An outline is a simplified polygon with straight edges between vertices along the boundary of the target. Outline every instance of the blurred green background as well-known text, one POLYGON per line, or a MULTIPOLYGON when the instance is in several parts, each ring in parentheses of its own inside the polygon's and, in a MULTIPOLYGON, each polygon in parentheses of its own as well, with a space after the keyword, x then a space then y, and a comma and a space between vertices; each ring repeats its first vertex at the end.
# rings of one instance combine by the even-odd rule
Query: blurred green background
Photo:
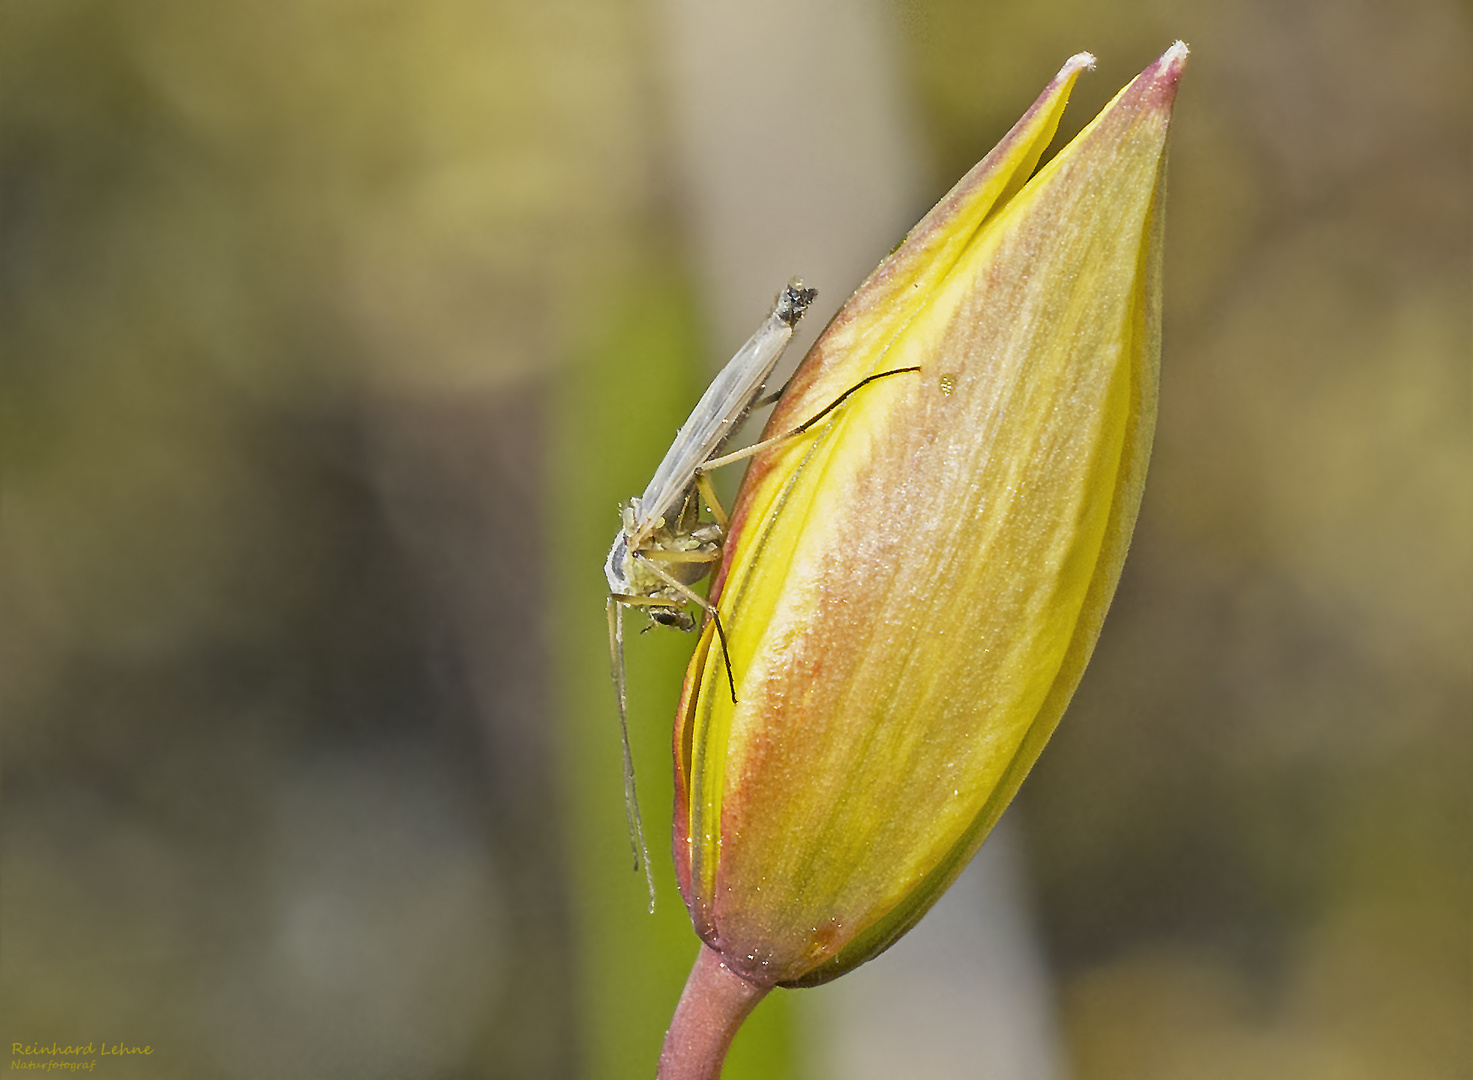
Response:
MULTIPOLYGON (((717 357, 734 349, 695 253, 704 227, 676 161, 683 57, 656 0, 321 0, 300 4, 4 0, 0 22, 0 700, 4 726, 0 892, 0 1038, 152 1044, 150 1060, 100 1065, 114 1077, 647 1077, 695 947, 668 867, 669 721, 690 639, 657 632, 631 642, 633 737, 662 893, 653 919, 629 865, 604 633, 601 566, 619 501, 640 489, 717 357)), ((919 0, 874 8, 920 181, 912 220, 992 145, 1072 52, 1101 58, 1074 95, 1066 135, 1178 36, 1194 46, 1172 133, 1161 422, 1141 522, 1117 601, 1076 702, 1019 799, 1022 845, 1071 1077, 1438 1080, 1471 1076, 1470 779, 1473 775, 1473 494, 1470 490, 1470 15, 1455 0, 1093 4, 919 0)), ((774 995, 737 1042, 728 1076, 799 1077, 811 1056, 798 993, 774 995)), ((859 280, 822 282, 834 303, 859 280)))

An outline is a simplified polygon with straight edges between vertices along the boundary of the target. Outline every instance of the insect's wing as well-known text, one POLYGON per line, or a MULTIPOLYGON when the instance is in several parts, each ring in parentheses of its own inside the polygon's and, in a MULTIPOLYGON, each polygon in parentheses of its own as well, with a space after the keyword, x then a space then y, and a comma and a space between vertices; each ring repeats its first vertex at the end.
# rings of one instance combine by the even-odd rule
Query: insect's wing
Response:
POLYGON ((794 327, 817 293, 795 280, 784 288, 766 321, 714 379, 679 432, 639 502, 640 525, 666 516, 691 485, 698 467, 711 457, 735 428, 760 393, 792 335, 794 327))

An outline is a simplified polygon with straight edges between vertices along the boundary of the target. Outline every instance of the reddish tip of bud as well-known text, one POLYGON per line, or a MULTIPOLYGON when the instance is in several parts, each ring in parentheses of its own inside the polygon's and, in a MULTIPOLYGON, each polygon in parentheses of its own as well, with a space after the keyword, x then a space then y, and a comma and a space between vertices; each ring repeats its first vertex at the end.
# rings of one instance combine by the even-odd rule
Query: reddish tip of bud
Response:
POLYGON ((1169 106, 1173 100, 1189 53, 1188 45, 1178 40, 1155 62, 1136 78, 1135 87, 1143 97, 1160 106, 1169 106))

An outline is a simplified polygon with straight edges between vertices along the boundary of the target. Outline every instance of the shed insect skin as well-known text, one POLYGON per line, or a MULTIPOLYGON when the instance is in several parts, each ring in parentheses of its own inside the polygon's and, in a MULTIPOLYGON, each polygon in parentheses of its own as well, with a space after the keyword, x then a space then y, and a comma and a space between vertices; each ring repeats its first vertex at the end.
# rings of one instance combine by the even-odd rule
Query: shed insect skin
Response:
POLYGON ((805 432, 863 386, 889 375, 922 370, 916 366, 875 373, 861 380, 800 426, 722 457, 718 452, 761 396, 767 380, 816 293, 794 278, 780 293, 766 321, 716 377, 678 433, 643 495, 620 507, 622 524, 606 559, 605 572, 610 591, 606 605, 612 672, 618 704, 622 742, 626 816, 636 871, 643 864, 653 913, 655 893, 636 792, 627 721, 627 701, 623 649, 623 608, 642 607, 654 623, 689 632, 697 623, 686 608, 690 603, 702 608, 716 626, 733 704, 736 694, 725 630, 715 607, 691 588, 708 575, 720 559, 728 521, 707 475, 715 468, 754 456, 762 450, 805 432), (715 521, 701 521, 700 508, 703 501, 715 521))

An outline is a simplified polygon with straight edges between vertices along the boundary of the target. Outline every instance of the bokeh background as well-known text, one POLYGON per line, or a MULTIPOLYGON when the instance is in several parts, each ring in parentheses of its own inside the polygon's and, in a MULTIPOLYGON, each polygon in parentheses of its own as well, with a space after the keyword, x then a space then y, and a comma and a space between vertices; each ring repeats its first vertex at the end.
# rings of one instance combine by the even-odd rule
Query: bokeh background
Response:
POLYGON ((1469 475, 1473 80, 1469 7, 1451 0, 1149 0, 1135 4, 951 0, 722 4, 680 0, 314 0, 310 3, 4 0, 0 12, 0 1036, 6 1042, 152 1045, 147 1061, 101 1059, 97 1072, 120 1077, 646 1077, 695 949, 660 841, 670 797, 667 733, 689 638, 654 632, 630 643, 633 736, 662 895, 651 918, 625 842, 599 573, 619 500, 640 489, 711 370, 759 321, 780 282, 802 272, 832 309, 929 204, 996 141, 1070 54, 1088 48, 1101 60, 1075 93, 1065 137, 1178 36, 1194 47, 1173 126, 1161 419, 1145 505, 1118 599, 1075 703, 1006 821, 992 876, 923 923, 916 940, 830 988, 773 995, 738 1039, 728 1077, 972 1076, 1006 1080, 1440 1080, 1473 1076, 1470 797, 1473 762, 1473 496, 1469 475), (930 1029, 885 1026, 938 987, 955 1008, 930 1029), (1003 1052, 1008 1033, 1027 1029, 1042 1053, 1003 1052))

